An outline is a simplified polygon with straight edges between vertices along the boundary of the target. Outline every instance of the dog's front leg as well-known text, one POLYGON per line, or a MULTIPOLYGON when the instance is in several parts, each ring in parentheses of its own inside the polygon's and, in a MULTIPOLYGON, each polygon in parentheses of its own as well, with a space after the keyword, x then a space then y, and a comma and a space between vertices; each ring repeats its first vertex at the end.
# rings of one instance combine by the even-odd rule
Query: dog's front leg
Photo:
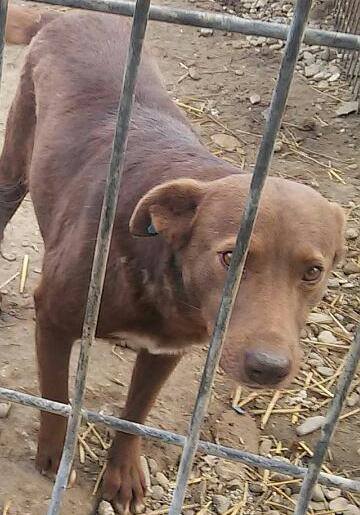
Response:
MULTIPOLYGON (((103 489, 103 498, 111 500, 118 513, 128 514, 131 506, 136 509, 141 506, 145 490, 145 483, 140 461, 141 441, 140 437, 118 432, 110 450, 107 468, 104 476, 103 489)), ((162 386, 176 366, 180 359, 181 355, 155 355, 143 350, 138 354, 133 373, 125 408, 122 416, 125 419, 139 423, 144 423, 149 412, 162 386)))

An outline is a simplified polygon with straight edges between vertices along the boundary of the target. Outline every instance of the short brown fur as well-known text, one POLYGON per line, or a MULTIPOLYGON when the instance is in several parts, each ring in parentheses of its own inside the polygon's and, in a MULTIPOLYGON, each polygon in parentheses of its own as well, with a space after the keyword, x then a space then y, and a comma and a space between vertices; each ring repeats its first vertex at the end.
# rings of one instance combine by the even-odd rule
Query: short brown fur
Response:
MULTIPOLYGON (((60 16, 10 6, 6 35, 8 42, 30 43, 21 79, 8 119, 5 142, 0 162, 0 235, 29 190, 45 245, 42 278, 36 293, 36 341, 41 392, 44 397, 68 403, 68 362, 73 342, 80 337, 106 175, 108 167, 129 33, 129 21, 105 14, 75 13, 60 16)), ((160 389, 187 347, 209 340, 221 295, 229 256, 235 240, 251 177, 240 174, 238 169, 212 155, 197 139, 187 120, 167 94, 146 50, 140 68, 125 164, 97 332, 98 337, 128 335, 139 351, 123 417, 143 423, 160 389)), ((284 179, 270 178, 265 188, 247 262, 220 365, 237 381, 255 387, 279 387, 288 383, 299 368, 299 335, 310 309, 321 299, 330 272, 342 254, 344 218, 341 209, 308 187, 284 179)), ((145 486, 139 460, 140 440, 136 437, 117 433, 110 455, 102 492, 122 514, 142 502, 145 486)), ((57 472, 66 426, 65 419, 42 412, 37 459, 39 470, 57 472)))

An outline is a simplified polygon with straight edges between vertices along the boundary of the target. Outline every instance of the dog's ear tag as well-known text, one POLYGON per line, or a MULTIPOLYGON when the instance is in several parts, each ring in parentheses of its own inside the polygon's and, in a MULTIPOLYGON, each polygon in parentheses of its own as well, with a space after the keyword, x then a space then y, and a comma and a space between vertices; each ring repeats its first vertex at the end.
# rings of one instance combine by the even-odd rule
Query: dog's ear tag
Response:
POLYGON ((158 235, 158 234, 153 224, 151 223, 147 228, 147 232, 149 236, 154 236, 158 235))

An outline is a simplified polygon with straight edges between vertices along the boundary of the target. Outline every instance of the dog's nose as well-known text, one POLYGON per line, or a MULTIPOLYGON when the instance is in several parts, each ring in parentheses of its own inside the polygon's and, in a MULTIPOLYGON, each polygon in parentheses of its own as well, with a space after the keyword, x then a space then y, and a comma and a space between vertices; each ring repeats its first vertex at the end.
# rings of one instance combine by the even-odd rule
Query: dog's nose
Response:
POLYGON ((245 371, 250 381, 259 385, 275 385, 279 383, 289 374, 291 365, 290 361, 288 358, 278 354, 269 352, 258 352, 254 351, 252 352, 247 352, 245 356, 245 371))

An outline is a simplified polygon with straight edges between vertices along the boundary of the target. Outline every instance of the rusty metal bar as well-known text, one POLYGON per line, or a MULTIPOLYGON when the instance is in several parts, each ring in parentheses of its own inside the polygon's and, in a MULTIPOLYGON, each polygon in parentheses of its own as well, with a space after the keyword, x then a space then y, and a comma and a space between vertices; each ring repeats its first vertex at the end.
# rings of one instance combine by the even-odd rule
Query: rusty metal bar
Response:
POLYGON ((264 136, 261 141, 245 208, 222 297, 221 302, 204 369, 190 425, 189 435, 185 444, 178 472, 177 481, 169 511, 169 515, 180 515, 184 501, 186 488, 192 465, 199 441, 201 426, 207 409, 214 378, 220 357, 241 279, 253 228, 256 218, 261 195, 269 169, 276 139, 280 127, 296 65, 310 9, 312 4, 312 0, 297 0, 293 20, 290 27, 288 38, 276 85, 271 100, 269 116, 265 126, 264 136))
MULTIPOLYGON (((221 458, 244 463, 249 466, 270 470, 290 476, 300 478, 305 477, 307 469, 272 458, 268 458, 244 451, 223 446, 200 440, 198 448, 201 452, 221 458)), ((186 440, 184 436, 171 432, 101 414, 82 408, 82 418, 88 422, 114 429, 114 430, 136 435, 144 438, 157 440, 167 444, 183 447, 186 440)), ((13 390, 0 387, 0 398, 18 404, 63 416, 69 417, 71 410, 71 406, 13 390)), ((360 493, 360 481, 325 473, 321 473, 319 477, 319 483, 344 490, 360 493)))
POLYGON ((121 182, 124 166, 128 132, 134 100, 135 88, 147 24, 150 0, 137 0, 134 15, 122 88, 110 165, 106 183, 102 209, 99 225, 83 328, 80 352, 76 376, 74 400, 68 423, 66 438, 62 456, 53 491, 48 515, 57 515, 60 509, 62 497, 68 483, 76 446, 78 431, 81 421, 82 409, 86 386, 86 379, 91 347, 95 336, 107 263, 121 182))
MULTIPOLYGON (((152 5, 149 12, 149 19, 162 22, 206 28, 211 28, 224 31, 286 40, 289 32, 289 26, 284 24, 266 22, 242 18, 232 15, 214 13, 203 11, 152 5)), ((128 0, 37 0, 37 2, 103 12, 128 16, 133 16, 135 3, 128 0)), ((311 45, 319 45, 349 49, 360 49, 360 36, 308 28, 304 36, 304 43, 311 45)))
POLYGON ((360 359, 360 327, 359 327, 354 338, 350 349, 348 353, 344 369, 339 381, 334 397, 329 408, 321 434, 314 451, 314 455, 309 465, 308 470, 301 488, 298 502, 295 511, 295 515, 306 515, 312 492, 317 481, 333 434, 349 389, 360 359))

